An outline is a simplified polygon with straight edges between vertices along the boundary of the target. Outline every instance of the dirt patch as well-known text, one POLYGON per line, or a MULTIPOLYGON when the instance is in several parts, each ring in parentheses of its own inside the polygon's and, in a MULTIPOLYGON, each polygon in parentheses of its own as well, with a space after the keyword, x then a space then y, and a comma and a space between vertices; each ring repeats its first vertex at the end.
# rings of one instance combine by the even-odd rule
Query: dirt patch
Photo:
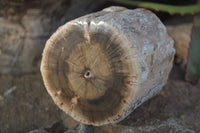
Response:
MULTIPOLYGON (((78 124, 68 117, 63 115, 62 111, 55 105, 45 89, 41 76, 39 73, 32 75, 27 75, 19 77, 8 75, 0 75, 0 112, 1 110, 0 119, 0 133, 16 133, 27 132, 36 129, 42 129, 49 133, 53 132, 56 133, 59 126, 59 131, 74 132, 78 131, 78 124), (64 128, 61 124, 65 124, 64 128)), ((183 80, 184 75, 184 71, 179 67, 175 65, 171 73, 167 84, 160 93, 153 98, 143 104, 132 113, 124 120, 117 125, 111 125, 98 128, 95 128, 94 132, 102 132, 100 131, 109 132, 116 131, 123 132, 131 130, 137 132, 171 132, 169 131, 176 132, 186 131, 189 132, 200 132, 200 101, 199 97, 200 93, 200 85, 194 86, 188 83, 183 80)))
POLYGON ((0 98, 1 96, 0 103, 0 113, 1 111, 0 118, 0 132, 3 133, 13 133, 24 132, 37 128, 51 124, 56 121, 60 119, 60 111, 53 102, 49 95, 47 93, 45 88, 44 87, 42 79, 39 73, 34 75, 28 75, 20 77, 16 77, 9 75, 0 75, 0 98))

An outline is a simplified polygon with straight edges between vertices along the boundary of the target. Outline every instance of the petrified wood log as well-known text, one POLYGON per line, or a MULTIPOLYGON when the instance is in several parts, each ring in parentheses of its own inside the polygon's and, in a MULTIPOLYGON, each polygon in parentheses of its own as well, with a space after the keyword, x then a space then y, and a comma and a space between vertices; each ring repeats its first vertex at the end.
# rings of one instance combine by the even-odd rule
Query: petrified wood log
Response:
POLYGON ((110 123, 116 123, 123 119, 133 111, 137 107, 160 91, 167 81, 168 75, 172 67, 172 63, 175 51, 173 47, 173 40, 167 35, 165 27, 157 17, 150 11, 143 9, 130 10, 120 7, 110 7, 99 12, 87 15, 69 22, 59 28, 51 37, 47 42, 44 51, 41 66, 41 70, 46 88, 56 104, 65 112, 70 115, 75 119, 85 124, 98 126, 110 123))

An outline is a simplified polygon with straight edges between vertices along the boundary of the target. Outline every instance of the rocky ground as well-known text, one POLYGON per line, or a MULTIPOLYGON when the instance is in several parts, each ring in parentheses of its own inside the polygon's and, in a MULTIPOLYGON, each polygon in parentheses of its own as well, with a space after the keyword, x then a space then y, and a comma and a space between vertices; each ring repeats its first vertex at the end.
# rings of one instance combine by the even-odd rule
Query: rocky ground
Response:
MULTIPOLYGON (((76 132, 80 127, 78 123, 65 114, 55 105, 45 89, 40 73, 35 73, 22 76, 0 75, 0 121, 0 133, 20 133, 24 132, 35 133, 65 133, 76 132)), ((115 125, 110 125, 102 127, 95 127, 94 129, 95 133, 108 132, 126 133, 133 132, 139 132, 150 133, 161 132, 166 133, 170 132, 185 133, 191 133, 200 132, 200 101, 199 97, 200 93, 200 85, 193 85, 184 81, 184 72, 181 67, 174 65, 173 69, 170 75, 170 77, 167 83, 161 92, 151 99, 143 104, 138 108, 130 115, 126 119, 115 125)))

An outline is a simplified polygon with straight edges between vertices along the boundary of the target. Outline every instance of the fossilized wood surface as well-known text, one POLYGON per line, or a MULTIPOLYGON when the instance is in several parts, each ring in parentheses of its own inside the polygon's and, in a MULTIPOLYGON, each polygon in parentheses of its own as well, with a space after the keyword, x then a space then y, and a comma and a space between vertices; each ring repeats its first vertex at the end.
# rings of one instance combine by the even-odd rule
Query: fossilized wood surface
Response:
POLYGON ((41 66, 41 70, 46 87, 49 93, 52 97, 55 103, 64 111, 69 114, 75 119, 86 124, 99 125, 118 122, 125 118, 129 114, 137 107, 145 101, 153 96, 160 91, 166 82, 170 71, 172 67, 172 63, 175 51, 173 47, 173 41, 167 34, 165 27, 157 17, 151 12, 144 9, 129 10, 121 7, 111 7, 99 12, 84 16, 69 22, 57 30, 47 42, 43 53, 43 57, 41 66))

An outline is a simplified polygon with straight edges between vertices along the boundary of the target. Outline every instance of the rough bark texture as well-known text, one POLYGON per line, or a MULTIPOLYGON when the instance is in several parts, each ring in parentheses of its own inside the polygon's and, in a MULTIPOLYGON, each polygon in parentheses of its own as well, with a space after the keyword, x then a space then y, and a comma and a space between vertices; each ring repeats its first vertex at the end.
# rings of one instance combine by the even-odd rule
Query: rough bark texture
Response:
POLYGON ((173 57, 174 59, 175 50, 173 47, 174 41, 167 35, 165 27, 159 19, 155 15, 150 12, 146 10, 140 9, 135 10, 135 12, 131 12, 130 10, 117 9, 113 8, 109 8, 105 9, 111 12, 115 11, 123 11, 119 15, 117 19, 114 19, 114 22, 118 24, 119 28, 123 33, 129 37, 129 38, 138 49, 138 60, 140 64, 141 72, 141 77, 139 83, 139 88, 135 98, 132 102, 129 110, 124 115, 126 116, 141 104, 145 101, 153 96, 160 91, 167 81, 168 75, 172 67, 173 57))
POLYGON ((103 10, 103 11, 87 15, 69 22, 67 23, 56 31, 47 42, 44 51, 41 66, 41 70, 46 88, 56 104, 64 111, 69 114, 75 119, 81 122, 98 126, 105 124, 118 122, 122 120, 133 111, 137 107, 160 91, 167 81, 168 75, 171 69, 175 51, 173 47, 173 41, 167 34, 165 27, 157 17, 150 11, 143 9, 130 10, 120 7, 111 7, 103 10), (80 75, 86 68, 94 74, 91 79, 84 79, 80 75), (103 81, 97 81, 99 76, 103 81), (89 85, 92 81, 94 85, 89 85))

